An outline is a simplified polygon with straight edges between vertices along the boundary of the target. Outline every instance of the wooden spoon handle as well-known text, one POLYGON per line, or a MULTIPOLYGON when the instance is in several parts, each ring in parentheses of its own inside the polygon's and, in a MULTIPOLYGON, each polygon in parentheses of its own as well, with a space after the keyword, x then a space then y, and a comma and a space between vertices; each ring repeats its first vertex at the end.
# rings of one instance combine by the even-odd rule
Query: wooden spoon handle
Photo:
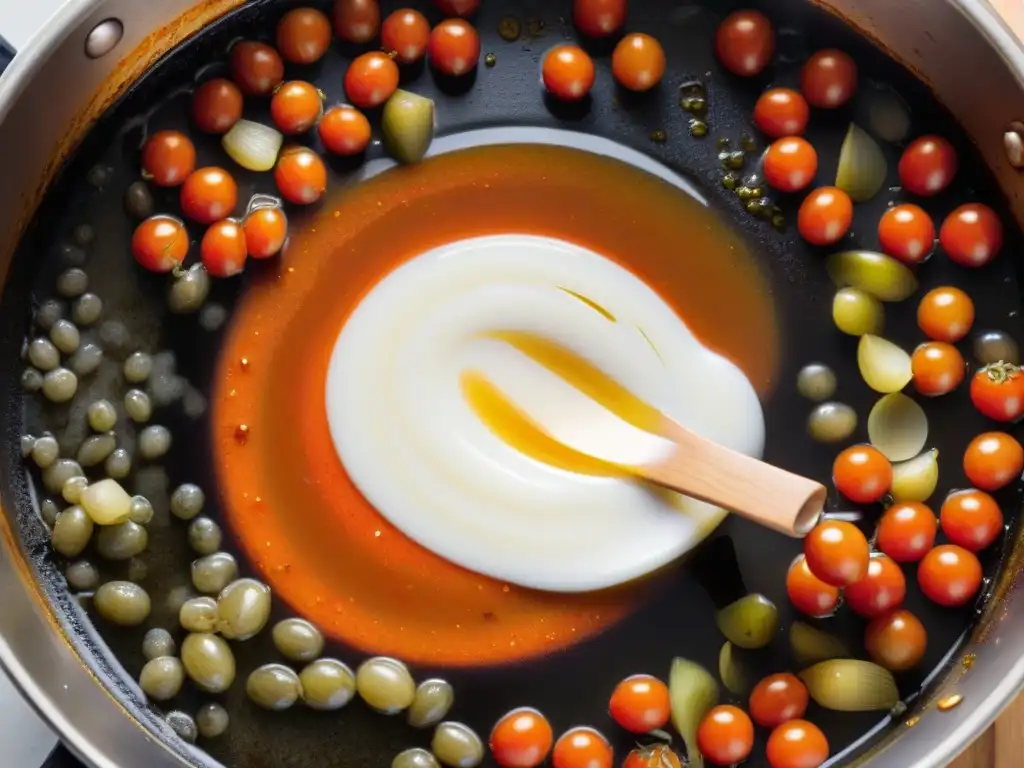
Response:
POLYGON ((667 419, 661 434, 677 443, 678 448, 665 460, 642 468, 641 475, 654 483, 734 512, 765 526, 794 537, 803 537, 816 525, 824 507, 827 491, 822 484, 734 451, 704 438, 674 422, 667 419))

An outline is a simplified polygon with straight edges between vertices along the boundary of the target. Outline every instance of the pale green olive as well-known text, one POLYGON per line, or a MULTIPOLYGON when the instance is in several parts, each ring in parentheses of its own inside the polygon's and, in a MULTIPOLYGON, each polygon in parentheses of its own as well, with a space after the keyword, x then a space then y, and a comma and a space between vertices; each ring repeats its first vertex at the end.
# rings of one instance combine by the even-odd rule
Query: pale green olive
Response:
POLYGON ((222 735, 228 728, 230 721, 229 714, 223 706, 215 702, 209 702, 200 707, 196 716, 196 722, 199 735, 206 739, 216 738, 222 735))
POLYGON ((484 754, 483 744, 479 736, 471 729, 462 723, 450 722, 444 722, 437 726, 430 746, 434 754, 442 764, 451 768, 474 768, 482 761, 484 754))
POLYGON ((180 660, 170 655, 153 659, 147 662, 140 673, 139 684, 145 694, 151 699, 157 701, 165 701, 171 699, 179 693, 184 681, 184 669, 180 660))
POLYGON ((100 616, 112 623, 122 626, 137 626, 148 618, 151 608, 151 601, 147 592, 141 587, 129 581, 111 581, 100 586, 94 594, 93 603, 100 616))
POLYGON ((416 690, 414 699, 407 713, 407 718, 410 725, 417 728, 423 728, 432 726, 444 719, 454 702, 454 692, 452 686, 446 681, 442 679, 428 679, 419 684, 416 690))
POLYGON ((340 709, 352 699, 356 688, 355 677, 347 665, 335 659, 323 658, 309 664, 300 673, 304 704, 312 709, 324 711, 340 709))
POLYGON ((236 668, 234 656, 229 646, 221 637, 208 633, 193 633, 186 637, 181 646, 181 660, 190 679, 201 689, 210 693, 221 693, 227 690, 235 680, 236 668))
POLYGON ((179 611, 179 622, 183 629, 190 632, 213 632, 217 626, 218 616, 218 604, 212 597, 197 597, 188 600, 182 605, 179 611))
POLYGON ((391 764, 391 768, 441 768, 435 757, 428 751, 421 748, 412 748, 404 751, 395 757, 391 764))
POLYGON ((356 673, 356 687, 359 694, 370 707, 384 714, 395 714, 408 708, 414 700, 416 687, 412 677, 405 665, 394 659, 383 657, 375 657, 362 662, 356 673))
POLYGON ((312 624, 304 619, 290 618, 279 622, 273 627, 272 638, 276 648, 288 660, 298 662, 308 662, 317 658, 324 649, 324 638, 321 632, 312 624))
POLYGON ((218 630, 223 637, 234 640, 246 640, 254 636, 264 628, 269 618, 271 607, 271 593, 269 587, 255 579, 243 578, 228 585, 220 594, 217 599, 219 617, 218 630))
POLYGON ((261 666, 251 673, 246 684, 246 693, 252 701, 262 708, 274 711, 281 711, 289 708, 297 702, 303 692, 299 676, 291 669, 281 664, 272 663, 261 666))

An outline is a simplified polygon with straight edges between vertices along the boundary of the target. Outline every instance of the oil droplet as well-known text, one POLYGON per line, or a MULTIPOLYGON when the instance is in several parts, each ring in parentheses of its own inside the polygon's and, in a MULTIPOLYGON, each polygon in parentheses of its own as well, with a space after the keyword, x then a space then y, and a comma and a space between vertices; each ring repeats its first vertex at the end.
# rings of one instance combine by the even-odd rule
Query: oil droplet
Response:
POLYGON ((960 694, 954 694, 940 700, 937 704, 937 707, 939 711, 943 712, 951 710, 957 707, 963 700, 963 696, 960 694))

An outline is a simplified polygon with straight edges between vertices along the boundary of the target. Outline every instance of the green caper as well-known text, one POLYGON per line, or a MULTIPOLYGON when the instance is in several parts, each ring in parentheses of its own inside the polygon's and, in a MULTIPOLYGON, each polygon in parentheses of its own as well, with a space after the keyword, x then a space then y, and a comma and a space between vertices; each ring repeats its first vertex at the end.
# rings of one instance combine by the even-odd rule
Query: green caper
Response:
POLYGON ((335 659, 323 658, 309 664, 299 673, 304 703, 312 709, 323 711, 340 709, 352 699, 356 688, 355 677, 347 665, 335 659))
POLYGON ((181 690, 184 680, 184 670, 180 660, 170 656, 156 658, 147 662, 140 673, 139 684, 145 694, 151 699, 157 701, 166 701, 177 695, 181 690))
POLYGON ((192 483, 184 483, 175 488, 171 495, 170 506, 172 514, 183 520, 190 520, 194 518, 202 511, 205 501, 205 494, 199 486, 192 483))
POLYGON ((146 497, 141 495, 134 495, 131 500, 131 504, 129 516, 129 520, 140 525, 148 525, 152 520, 154 513, 152 505, 146 497))
POLYGON ((142 644, 142 652, 145 659, 150 660, 164 656, 172 656, 176 654, 177 646, 170 633, 166 630, 162 628, 152 628, 146 632, 142 644))
POLYGON ((34 339, 29 343, 27 353, 28 361, 37 369, 45 373, 58 367, 60 363, 60 352, 50 339, 43 337, 39 337, 34 339))
POLYGON ((57 460, 59 456, 59 445, 56 439, 51 435, 44 435, 35 440, 32 447, 31 455, 33 460, 40 469, 46 469, 54 464, 57 460))
POLYGON ((70 478, 65 482, 61 492, 62 497, 68 504, 79 504, 82 494, 89 484, 87 478, 80 476, 70 478))
POLYGON ((223 706, 214 702, 209 702, 200 707, 196 716, 196 722, 199 735, 205 739, 217 738, 227 731, 230 721, 229 714, 223 706))
POLYGON ((64 573, 69 586, 73 589, 81 591, 93 590, 99 583, 100 576, 98 571, 92 563, 86 560, 81 560, 69 565, 64 573))
POLYGON ((57 503, 51 499, 43 499, 40 503, 40 515, 45 523, 52 528, 61 510, 57 503))
POLYGON ((140 554, 145 550, 148 544, 148 534, 146 528, 129 520, 123 523, 107 526, 101 526, 96 538, 96 550, 99 555, 107 560, 116 561, 127 560, 140 554))
POLYGON ((833 443, 845 440, 853 433, 857 425, 857 415, 855 410, 847 404, 836 402, 826 402, 817 406, 810 414, 807 427, 809 434, 816 440, 823 443, 833 443))
POLYGON ((66 481, 72 477, 85 475, 81 467, 75 460, 62 458, 55 461, 43 470, 42 477, 44 486, 49 493, 57 495, 61 492, 66 481))
POLYGON ((105 473, 112 479, 122 479, 127 477, 131 470, 132 459, 130 454, 125 448, 118 448, 113 451, 107 459, 104 466, 105 473))
POLYGON ((275 646, 282 655, 289 660, 297 662, 309 662, 318 657, 324 648, 324 638, 321 632, 312 624, 304 619, 290 618, 279 622, 273 627, 272 638, 275 646))
POLYGON ((190 632, 213 632, 217 624, 218 616, 217 602, 212 597, 197 597, 188 600, 182 605, 179 611, 179 622, 182 628, 190 632))
POLYGON ((455 722, 444 722, 437 726, 431 744, 431 748, 434 754, 442 764, 451 768, 475 768, 483 759, 483 744, 480 738, 474 731, 464 724, 455 722))
POLYGON ((439 764, 434 756, 428 751, 421 748, 412 748, 404 751, 395 757, 391 764, 391 768, 440 768, 439 764))
POLYGON ((139 423, 143 423, 149 420, 152 414, 152 405, 150 397, 144 391, 137 389, 131 389, 124 395, 124 402, 125 410, 131 420, 139 423))
POLYGON ((103 463, 116 447, 116 440, 113 433, 106 433, 88 437, 84 440, 77 453, 77 459, 82 467, 92 467, 103 463))
POLYGON ((829 399, 835 393, 837 386, 837 379, 835 373, 828 366, 821 363, 810 363, 802 368, 798 373, 797 380, 797 389, 800 395, 813 401, 819 402, 829 399))
POLYGON ((210 555, 219 550, 222 542, 222 534, 220 526, 212 519, 205 517, 196 517, 190 524, 188 530, 188 540, 193 550, 199 555, 210 555))
POLYGON ((399 661, 385 657, 374 657, 363 662, 356 671, 356 687, 359 694, 370 707, 384 714, 395 714, 409 707, 413 702, 415 695, 415 683, 407 668, 399 661))
POLYGON ((74 353, 77 349, 80 343, 80 333, 77 327, 69 320, 60 319, 50 328, 50 339, 53 343, 55 347, 65 354, 69 355, 74 353))
POLYGON ((770 643, 779 628, 778 610, 773 602, 763 595, 754 593, 735 601, 717 613, 717 623, 721 632, 733 645, 746 649, 755 649, 762 648, 770 643))
POLYGON ((123 373, 126 380, 132 383, 140 383, 146 380, 152 372, 153 366, 153 361, 150 355, 140 352, 134 352, 125 361, 123 365, 123 373))
POLYGON ((87 546, 92 536, 95 524, 82 507, 76 505, 66 509, 58 515, 51 534, 51 543, 55 551, 66 557, 74 557, 80 554, 87 546))
POLYGON ((688 125, 691 136, 695 138, 703 138, 707 136, 708 132, 708 127, 705 122, 696 118, 691 118, 688 125))
POLYGON ((287 709, 296 703, 302 694, 302 687, 299 676, 291 669, 281 664, 272 663, 263 665, 252 672, 246 681, 246 692, 250 699, 260 707, 274 711, 281 711, 287 709))
POLYGON ((191 566, 192 584, 198 592, 206 594, 218 594, 237 577, 238 569, 236 560, 229 552, 219 552, 194 560, 191 566))
POLYGON ((271 606, 271 590, 264 584, 252 578, 242 578, 230 584, 222 590, 217 599, 219 620, 218 631, 225 638, 235 640, 247 640, 263 629, 269 618, 271 606))
POLYGON ((452 687, 445 679, 427 679, 420 683, 416 690, 414 698, 407 715, 408 723, 414 727, 421 728, 432 726, 444 719, 454 702, 454 692, 452 687))
POLYGON ((74 322, 80 326, 88 326, 95 323, 100 319, 103 309, 103 303, 99 296, 93 293, 84 293, 74 301, 72 308, 72 317, 74 322))
POLYGON ((69 360, 69 366, 76 376, 81 377, 87 376, 93 373, 98 369, 104 358, 103 351, 98 345, 90 342, 84 344, 73 354, 69 360))
POLYGON ((137 447, 140 458, 149 461, 163 457, 171 447, 172 439, 170 431, 162 425, 150 425, 141 430, 138 436, 137 447))
POLYGON ((175 710, 167 714, 165 719, 168 724, 180 738, 188 743, 194 743, 197 738, 197 727, 193 718, 187 714, 183 712, 175 710))
POLYGON ((135 626, 144 622, 151 612, 151 602, 148 593, 141 587, 129 581, 111 581, 100 586, 94 594, 93 603, 100 616, 112 623, 122 626, 135 626))
POLYGON ((58 294, 66 298, 76 298, 85 292, 88 287, 88 277, 84 270, 76 267, 72 267, 64 271, 57 277, 56 288, 58 294))
POLYGON ((181 660, 190 679, 201 689, 210 693, 221 693, 227 690, 234 680, 236 672, 235 660, 229 645, 221 638, 211 633, 194 633, 187 636, 181 645, 181 660))

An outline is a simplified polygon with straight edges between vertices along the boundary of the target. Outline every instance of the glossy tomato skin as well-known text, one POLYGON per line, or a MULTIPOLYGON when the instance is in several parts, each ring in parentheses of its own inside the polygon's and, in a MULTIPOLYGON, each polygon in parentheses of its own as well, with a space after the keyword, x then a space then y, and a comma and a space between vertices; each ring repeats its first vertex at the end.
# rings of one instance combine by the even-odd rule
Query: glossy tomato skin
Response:
POLYGON ((413 64, 425 56, 430 34, 430 24, 421 12, 411 9, 405 8, 394 11, 386 18, 381 28, 381 37, 382 47, 385 52, 392 53, 401 64, 413 64))
POLYGON ((999 217, 992 208, 981 203, 969 203, 960 206, 947 216, 940 229, 940 244, 952 261, 966 267, 980 267, 986 265, 996 257, 1001 249, 1004 237, 1002 224, 999 217))
POLYGON ((305 147, 289 147, 282 151, 275 168, 275 181, 282 198, 294 204, 312 204, 321 198, 327 187, 327 174, 325 165, 319 155, 305 147))
POLYGON ((820 618, 831 615, 837 608, 840 597, 839 589, 823 581, 811 572, 804 555, 800 555, 791 566, 787 574, 786 584, 788 597, 795 608, 805 615, 814 618, 820 618))
POLYGON ((627 7, 627 0, 573 0, 573 20, 577 28, 583 35, 594 38, 606 37, 615 33, 621 29, 625 22, 627 7))
POLYGON ((815 189, 805 198, 798 211, 798 230, 805 240, 814 245, 824 246, 836 243, 849 232, 853 217, 853 204, 848 194, 842 190, 835 187, 828 186, 815 189))
POLYGON ((1003 362, 987 366, 976 372, 971 381, 970 392, 972 401, 979 412, 993 420, 1006 423, 1017 421, 1024 413, 1024 375, 1018 367, 1003 362))
POLYGON ((192 107, 192 119, 197 128, 205 133, 224 134, 242 117, 244 104, 243 94, 236 84, 224 78, 215 78, 204 83, 197 88, 193 96, 192 107))
POLYGON ((837 490, 854 503, 867 504, 879 501, 891 487, 893 475, 891 463, 881 452, 869 445, 855 445, 843 450, 836 458, 833 465, 833 482, 837 490))
POLYGON ((809 695, 806 687, 802 681, 794 675, 787 673, 781 673, 768 676, 760 681, 751 692, 749 699, 749 709, 751 717, 757 725, 767 728, 775 728, 787 721, 800 718, 805 714, 809 701, 809 695))
POLYGON ((880 520, 876 537, 876 547, 896 562, 905 563, 918 561, 933 548, 938 529, 938 520, 929 507, 919 502, 898 502, 885 511, 880 520))
POLYGON ((641 33, 634 33, 625 36, 615 47, 612 57, 612 72, 615 79, 622 87, 632 91, 643 92, 654 88, 661 80, 665 71, 666 61, 662 46, 654 37, 641 33))
POLYGON ((851 522, 827 520, 820 523, 804 538, 804 554, 809 568, 813 574, 823 581, 837 587, 848 587, 866 576, 869 568, 870 547, 864 534, 851 522))
POLYGON ((180 203, 183 214, 189 219, 202 224, 210 224, 228 218, 234 210, 237 204, 238 191, 236 182, 227 171, 216 167, 206 167, 196 170, 186 178, 180 193, 180 203))
POLYGON ((755 10, 740 10, 732 13, 721 22, 716 32, 715 45, 715 52, 720 64, 735 75, 747 77, 759 74, 770 64, 775 47, 774 32, 770 20, 763 14, 755 10))
POLYGON ((718 705, 706 714, 698 727, 697 736, 698 746, 706 761, 718 766, 730 766, 743 761, 748 757, 753 747, 754 731, 750 717, 741 709, 728 705, 718 705))
POLYGON ((633 733, 642 734, 663 726, 667 723, 670 713, 670 705, 668 688, 663 682, 649 675, 639 674, 625 679, 617 685, 610 699, 609 712, 618 725, 633 733))
POLYGON ((179 219, 164 215, 156 215, 143 220, 136 228, 133 234, 131 245, 132 252, 137 262, 143 267, 152 272, 165 273, 182 264, 189 250, 189 237, 184 225, 179 219))
POLYGON ((917 205, 906 203, 888 209, 879 220, 878 237, 882 251, 908 265, 915 265, 927 260, 934 250, 936 233, 934 224, 929 214, 917 205))
POLYGON ((169 187, 181 185, 195 168, 196 160, 196 150, 191 140, 182 132, 171 130, 161 130, 150 136, 143 147, 141 164, 144 176, 158 186, 169 187))
POLYGON ((578 101, 589 94, 595 79, 595 70, 592 58, 581 48, 574 45, 558 45, 548 51, 543 60, 542 67, 542 79, 548 92, 564 101, 578 101))
POLYGON ((341 105, 329 109, 324 115, 318 125, 318 131, 325 148, 331 153, 345 156, 356 155, 364 151, 371 141, 371 126, 365 115, 357 109, 349 105, 341 105))
POLYGON ((852 58, 844 52, 836 49, 824 49, 813 54, 808 60, 801 71, 801 90, 808 103, 815 107, 832 109, 845 104, 855 93, 858 81, 857 67, 852 58))
POLYGON ((1003 515, 997 502, 986 492, 976 489, 968 489, 949 493, 940 510, 940 526, 950 542, 973 552, 985 549, 997 539, 1003 530, 1003 515))
POLYGON ((819 768, 829 757, 829 746, 826 737, 818 727, 806 720, 792 720, 777 727, 769 737, 766 750, 767 757, 771 768, 819 768))
POLYGON ((958 349, 947 342, 934 341, 919 345, 912 354, 911 362, 914 386, 919 393, 930 397, 948 394, 961 384, 966 374, 966 364, 958 349))
POLYGON ((334 33, 345 42, 356 44, 365 44, 372 40, 378 33, 381 23, 381 16, 379 0, 335 0, 332 15, 334 33))
POLYGON ((917 617, 907 610, 899 609, 880 615, 871 621, 865 632, 865 646, 871 659, 881 666, 893 671, 903 671, 917 666, 922 659, 927 648, 927 632, 917 617))
POLYGON ((933 196, 946 189, 955 177, 958 165, 957 155, 951 144, 940 136, 926 135, 915 140, 905 148, 898 165, 898 172, 901 183, 907 191, 920 196, 933 196))
POLYGON ((613 749, 603 735, 589 727, 576 727, 565 732, 556 741, 552 754, 552 768, 613 768, 613 749))
POLYGON ((461 19, 447 19, 434 27, 430 35, 428 46, 428 56, 432 67, 441 74, 455 77, 464 75, 476 68, 480 53, 480 41, 478 33, 470 24, 461 19))
POLYGON ((871 556, 865 577, 847 587, 844 592, 846 604, 856 613, 864 618, 870 619, 899 607, 904 601, 906 594, 906 582, 903 572, 893 560, 884 554, 871 556))
POLYGON ((781 192, 796 192, 807 187, 813 180, 818 168, 817 154, 812 145, 801 137, 791 136, 776 140, 766 150, 763 161, 763 175, 768 184, 781 192))
POLYGON ((221 278, 233 277, 243 271, 248 253, 245 234, 241 224, 231 220, 223 220, 209 226, 201 242, 200 254, 203 265, 212 277, 221 278))
POLYGON ((509 712, 500 719, 492 731, 489 741, 490 749, 495 761, 502 768, 535 768, 543 763, 551 749, 553 740, 553 732, 547 719, 538 711, 530 708, 521 708, 509 712))
POLYGON ((229 68, 232 79, 244 94, 255 96, 268 96, 284 79, 284 64, 278 52, 267 44, 254 41, 241 41, 233 45, 229 54, 229 68))
POLYGON ((434 0, 435 4, 442 13, 447 16, 455 16, 467 18, 475 14, 481 4, 481 0, 434 0))
POLYGON ((275 39, 277 48, 282 58, 289 62, 302 65, 308 65, 316 62, 325 55, 331 44, 332 34, 331 22, 326 15, 314 8, 303 7, 294 9, 286 13, 278 23, 275 39))
POLYGON ((246 246, 249 256, 256 259, 270 258, 279 253, 284 246, 287 239, 288 229, 287 216, 280 207, 265 207, 254 210, 247 215, 243 224, 246 240, 246 246))
POLYGON ((988 432, 976 436, 971 442, 965 452, 963 463, 965 474, 974 486, 985 491, 995 491, 1019 479, 1024 471, 1024 447, 1012 436, 1004 432, 988 432))
POLYGON ((802 135, 806 129, 810 112, 808 103, 799 92, 788 88, 777 87, 764 91, 756 102, 753 115, 755 124, 761 132, 774 139, 802 135))
POLYGON ((961 547, 950 544, 935 547, 925 555, 918 567, 918 583, 925 596, 939 605, 950 607, 958 607, 966 604, 974 598, 980 588, 983 576, 982 569, 977 557, 971 552, 961 547))
POLYGON ((323 105, 319 90, 311 83, 303 81, 291 81, 283 84, 272 96, 270 109, 272 119, 278 129, 285 135, 295 135, 309 131, 321 116, 323 105))
POLYGON ((638 747, 630 752, 623 763, 622 768, 682 768, 682 762, 678 755, 665 745, 651 745, 653 746, 638 747))
POLYGON ((970 297, 961 289, 951 286, 943 286, 930 290, 920 301, 917 314, 918 324, 921 330, 932 339, 953 343, 965 337, 973 325, 975 314, 974 304, 970 297))
POLYGON ((365 109, 377 107, 383 104, 397 90, 400 74, 397 66, 393 59, 383 52, 373 51, 361 55, 352 61, 346 73, 344 82, 346 95, 354 106, 365 109))

